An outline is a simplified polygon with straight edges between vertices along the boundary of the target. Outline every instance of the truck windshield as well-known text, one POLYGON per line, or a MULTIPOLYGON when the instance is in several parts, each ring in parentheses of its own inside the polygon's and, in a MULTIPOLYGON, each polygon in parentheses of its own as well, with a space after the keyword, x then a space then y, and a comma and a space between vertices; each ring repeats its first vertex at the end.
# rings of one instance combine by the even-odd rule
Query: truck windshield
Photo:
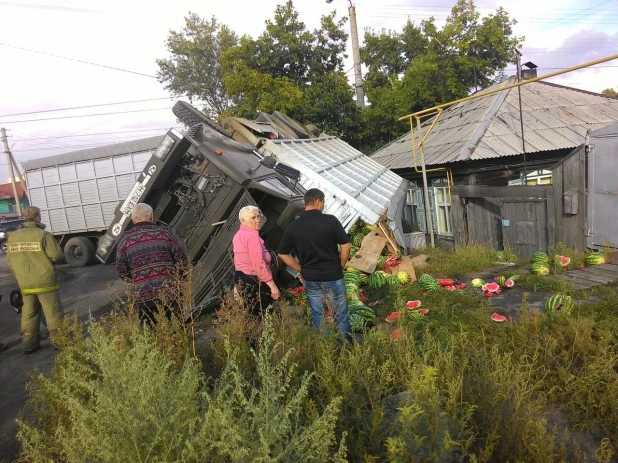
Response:
POLYGON ((258 183, 267 187, 274 188, 286 195, 290 195, 294 193, 294 191, 291 185, 288 185, 279 179, 277 178, 269 178, 267 179, 259 180, 258 183))

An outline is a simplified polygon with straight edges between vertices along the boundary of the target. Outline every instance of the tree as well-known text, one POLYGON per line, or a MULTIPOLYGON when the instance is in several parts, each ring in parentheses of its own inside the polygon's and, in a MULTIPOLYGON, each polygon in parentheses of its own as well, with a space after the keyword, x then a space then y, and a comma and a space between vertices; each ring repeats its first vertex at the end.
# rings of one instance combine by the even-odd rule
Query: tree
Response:
POLYGON ((401 32, 384 30, 377 32, 368 29, 365 34, 365 45, 362 51, 362 58, 368 69, 364 88, 371 105, 366 114, 367 121, 383 122, 366 133, 363 144, 368 147, 380 145, 393 139, 410 129, 404 124, 396 121, 396 116, 400 116, 466 96, 474 89, 484 87, 504 78, 502 71, 515 57, 515 48, 522 39, 513 36, 512 27, 515 23, 502 8, 482 19, 471 0, 460 0, 453 8, 442 30, 437 27, 433 18, 421 22, 419 26, 409 20, 401 32))
POLYGON ((223 81, 224 74, 221 64, 221 57, 225 51, 238 44, 238 36, 226 26, 219 23, 214 16, 208 21, 202 19, 196 14, 190 12, 185 19, 185 27, 179 32, 171 31, 166 41, 166 47, 172 58, 155 60, 158 66, 157 77, 159 81, 164 84, 164 88, 176 97, 185 96, 192 101, 196 99, 205 102, 204 112, 213 117, 228 110, 230 103, 223 81))
POLYGON ((605 89, 601 92, 602 94, 615 97, 618 96, 618 92, 614 89, 612 88, 608 88, 606 89, 605 89))

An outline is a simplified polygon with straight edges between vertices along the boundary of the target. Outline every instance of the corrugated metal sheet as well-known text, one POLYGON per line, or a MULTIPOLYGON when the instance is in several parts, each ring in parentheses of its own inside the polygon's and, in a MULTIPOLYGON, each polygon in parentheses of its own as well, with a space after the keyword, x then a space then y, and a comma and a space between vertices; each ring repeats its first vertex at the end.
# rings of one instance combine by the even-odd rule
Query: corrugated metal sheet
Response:
MULTIPOLYGON (((446 164, 450 162, 494 158, 522 154, 518 91, 515 87, 483 98, 461 103, 446 109, 427 139, 424 150, 426 165, 446 164)), ((527 153, 573 148, 583 143, 587 129, 596 130, 618 121, 618 100, 604 96, 544 82, 533 82, 521 87, 524 133, 527 153)), ((372 159, 391 169, 410 168, 414 166, 409 132, 371 155, 372 159)), ((508 85, 516 80, 512 77, 487 89, 508 85)), ((427 128, 428 121, 423 125, 427 128)))
POLYGON ((402 184, 407 181, 336 137, 324 137, 315 139, 277 140, 267 140, 260 149, 260 153, 272 155, 282 162, 299 170, 302 175, 300 182, 305 188, 320 188, 326 195, 326 213, 337 216, 347 230, 360 216, 366 223, 375 224, 382 213, 388 209, 389 205, 398 203, 399 195, 405 195, 405 188, 400 188, 402 184))
POLYGON ((158 147, 164 136, 157 136, 94 148, 76 151, 22 162, 22 166, 25 171, 42 168, 55 166, 68 163, 90 160, 125 154, 147 151, 158 147))

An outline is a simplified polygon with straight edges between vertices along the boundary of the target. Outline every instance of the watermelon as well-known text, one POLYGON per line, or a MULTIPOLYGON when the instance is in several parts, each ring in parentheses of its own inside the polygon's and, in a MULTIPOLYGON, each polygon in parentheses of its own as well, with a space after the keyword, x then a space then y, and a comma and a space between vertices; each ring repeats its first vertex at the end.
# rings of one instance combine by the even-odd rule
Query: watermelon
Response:
POLYGON ((352 237, 352 245, 358 247, 356 248, 361 247, 362 241, 364 237, 365 236, 359 233, 352 237))
POLYGON ((401 282, 397 277, 397 276, 392 275, 387 277, 387 284, 392 287, 396 287, 401 286, 402 283, 401 282))
POLYGON ((506 321, 507 317, 504 316, 494 312, 490 317, 492 321, 498 322, 502 322, 506 321))
POLYGON ((388 315, 385 319, 388 323, 392 323, 397 321, 398 320, 400 316, 400 312, 392 312, 392 313, 388 315))
POLYGON ((396 278, 403 284, 409 283, 411 279, 411 277, 409 273, 405 271, 400 271, 395 274, 396 278))
POLYGON ((376 264, 376 269, 379 270, 383 269, 386 263, 386 258, 385 256, 381 256, 377 259, 376 264))
POLYGON ((352 246, 351 247, 350 253, 349 255, 349 259, 352 259, 354 257, 358 250, 358 247, 352 246))
POLYGON ((438 281, 429 275, 427 274, 422 274, 418 281, 427 291, 436 291, 440 289, 441 287, 438 281))
POLYGON ((550 271, 549 267, 544 264, 536 263, 532 265, 531 269, 531 273, 535 275, 540 275, 544 276, 549 275, 550 271))
POLYGON ((344 280, 346 284, 352 284, 358 287, 359 286, 361 285, 361 279, 360 274, 352 271, 345 271, 344 274, 344 280))
POLYGON ((415 309, 421 306, 421 301, 419 300, 414 300, 412 301, 408 301, 406 305, 407 308, 410 309, 415 309))
POLYGON ((545 302, 545 311, 550 313, 559 312, 566 315, 570 315, 574 306, 573 299, 569 296, 561 294, 557 294, 552 296, 545 302))
POLYGON ((359 314, 354 313, 349 315, 349 319, 352 330, 358 332, 363 330, 364 325, 365 321, 361 315, 359 314))
POLYGON ((506 278, 504 276, 500 276, 495 279, 496 283, 500 286, 505 286, 505 284, 506 278))
POLYGON ((507 288, 512 288, 515 284, 514 280, 510 279, 505 280, 504 285, 507 288))
POLYGON ((483 287, 485 292, 496 293, 500 288, 500 286, 496 283, 486 283, 483 287))
POLYGON ((571 259, 565 256, 563 256, 557 255, 556 257, 555 255, 555 260, 556 264, 562 266, 560 267, 564 267, 568 266, 571 260, 571 259))
POLYGON ((605 264, 606 260, 604 255, 600 253, 590 253, 586 258, 586 264, 590 266, 605 264))
POLYGON ((482 287, 485 283, 485 281, 479 278, 476 278, 471 281, 471 285, 474 287, 482 287))
POLYGON ((429 311, 428 309, 424 308, 425 309, 420 309, 418 312, 419 314, 424 315, 428 313, 429 311))
POLYGON ((377 289, 383 287, 386 283, 386 279, 385 275, 381 272, 378 271, 371 274, 368 278, 368 282, 370 287, 374 289, 377 289))
POLYGON ((533 255, 532 259, 532 263, 538 263, 546 265, 549 263, 549 258, 547 254, 543 252, 537 252, 533 255))
POLYGON ((451 286, 455 284, 455 280, 453 279, 443 278, 445 279, 437 279, 436 282, 437 280, 439 284, 444 287, 447 286, 451 286))
POLYGON ((360 275, 359 276, 361 285, 367 285, 368 283, 368 275, 364 273, 360 273, 360 275))
POLYGON ((396 254, 396 259, 398 260, 402 259, 403 255, 401 251, 402 250, 397 249, 396 254))

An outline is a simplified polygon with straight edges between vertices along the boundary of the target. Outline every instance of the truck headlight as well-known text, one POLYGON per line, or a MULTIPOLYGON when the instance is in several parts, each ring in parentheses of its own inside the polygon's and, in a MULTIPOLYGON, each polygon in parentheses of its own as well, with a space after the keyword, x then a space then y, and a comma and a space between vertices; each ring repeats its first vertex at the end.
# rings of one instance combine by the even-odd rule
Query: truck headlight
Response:
POLYGON ((154 155, 162 161, 164 160, 177 140, 168 133, 164 138, 161 143, 157 148, 154 155))
POLYGON ((3 231, 0 231, 0 239, 3 238, 4 238, 5 234, 3 231))
POLYGON ((114 242, 114 238, 106 234, 100 241, 99 244, 98 248, 100 253, 104 255, 106 255, 109 251, 114 242))

